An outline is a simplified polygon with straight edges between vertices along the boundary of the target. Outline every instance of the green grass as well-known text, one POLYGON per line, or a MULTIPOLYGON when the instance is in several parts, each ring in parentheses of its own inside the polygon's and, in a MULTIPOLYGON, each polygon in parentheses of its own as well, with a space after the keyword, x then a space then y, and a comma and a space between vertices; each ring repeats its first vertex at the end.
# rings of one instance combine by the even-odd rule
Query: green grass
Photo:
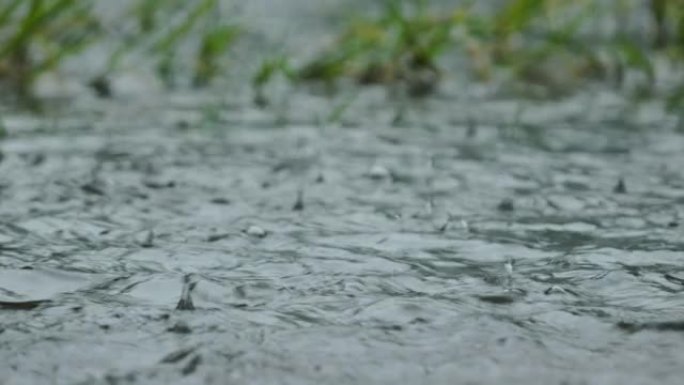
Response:
POLYGON ((270 102, 265 92, 265 88, 276 76, 282 76, 289 80, 293 80, 296 76, 291 67, 287 56, 283 55, 263 60, 257 71, 252 78, 251 84, 254 91, 254 103, 258 106, 263 107, 267 106, 270 102))
MULTIPOLYGON (((276 78, 282 77, 294 83, 318 82, 333 85, 342 79, 350 79, 361 85, 400 85, 411 96, 419 97, 434 94, 444 79, 463 68, 451 65, 454 58, 466 59, 468 75, 475 81, 498 82, 526 95, 540 95, 546 98, 568 95, 589 84, 602 83, 627 93, 664 97, 672 109, 684 105, 684 84, 658 89, 662 62, 684 74, 684 0, 507 0, 497 9, 482 11, 475 0, 437 12, 429 0, 385 0, 379 13, 352 18, 330 46, 304 62, 294 52, 269 58, 256 68, 252 81, 256 104, 268 105, 267 85, 276 78), (612 36, 596 39, 586 32, 602 18, 624 20, 638 12, 649 14, 650 26, 636 37, 637 26, 621 25, 612 36)), ((0 0, 0 86, 21 99, 29 99, 34 82, 42 74, 60 68, 66 59, 75 57, 95 44, 106 43, 110 47, 109 58, 91 85, 103 97, 110 93, 107 79, 125 66, 136 66, 135 57, 142 57, 154 66, 158 76, 171 88, 179 78, 190 79, 185 83, 198 87, 206 86, 229 70, 231 49, 242 34, 242 27, 222 12, 220 0, 134 0, 115 26, 107 25, 94 10, 94 0, 0 0)))
POLYGON ((126 59, 141 53, 155 62, 158 75, 171 86, 178 74, 180 65, 179 55, 192 58, 189 71, 194 85, 200 87, 208 84, 225 70, 228 52, 239 35, 240 29, 236 24, 226 21, 221 13, 219 0, 200 0, 191 2, 179 0, 136 0, 121 18, 121 32, 112 33, 94 11, 95 0, 0 0, 0 84, 21 100, 31 99, 31 92, 34 81, 43 73, 57 69, 67 59, 77 55, 94 44, 103 42, 113 46, 105 66, 91 84, 101 96, 107 96, 110 92, 107 80, 109 76, 119 70, 126 59), (191 47, 189 54, 185 47, 191 47))
POLYGON ((192 56, 191 72, 193 85, 200 87, 206 86, 225 70, 228 52, 239 36, 241 29, 236 24, 226 21, 221 13, 219 0, 201 0, 190 2, 179 0, 139 0, 133 4, 128 16, 136 21, 135 27, 119 39, 118 49, 113 52, 107 65, 100 78, 118 70, 121 61, 135 52, 141 52, 148 58, 153 58, 157 75, 169 86, 173 86, 179 74, 184 71, 182 57, 192 56), (191 47, 191 53, 184 48, 191 47))
POLYGON ((437 59, 452 46, 451 31, 456 24, 454 18, 449 15, 445 17, 429 13, 426 1, 398 2, 388 2, 382 15, 376 18, 354 20, 332 47, 296 70, 296 78, 303 81, 321 81, 330 83, 342 77, 352 77, 362 84, 385 84, 399 82, 405 82, 413 94, 429 94, 442 73, 437 59))
MULTIPOLYGON (((680 68, 684 60, 684 0, 653 0, 646 4, 633 0, 618 0, 611 2, 592 0, 565 1, 559 0, 509 0, 493 12, 478 12, 475 2, 452 8, 450 12, 433 12, 426 1, 398 1, 388 1, 381 15, 351 20, 333 44, 296 70, 297 80, 333 83, 343 78, 351 78, 362 84, 406 83, 409 95, 424 96, 434 92, 447 71, 443 68, 444 56, 468 58, 472 77, 481 81, 497 81, 510 84, 512 89, 542 91, 541 95, 548 98, 567 95, 591 83, 602 82, 627 91, 627 78, 638 78, 638 86, 629 85, 640 93, 658 93, 654 88, 659 75, 656 69, 658 60, 667 60, 680 68), (649 39, 637 39, 626 32, 629 28, 619 28, 614 35, 598 41, 584 33, 598 18, 623 17, 627 14, 644 11, 651 13, 653 36, 649 39)), ((683 86, 671 98, 671 105, 678 105, 683 86)))
POLYGON ((58 66, 63 60, 80 52, 95 41, 99 33, 98 22, 91 16, 92 1, 50 0, 0 0, 0 80, 10 84, 10 89, 14 90, 19 97, 26 98, 30 97, 30 87, 37 76, 58 66))

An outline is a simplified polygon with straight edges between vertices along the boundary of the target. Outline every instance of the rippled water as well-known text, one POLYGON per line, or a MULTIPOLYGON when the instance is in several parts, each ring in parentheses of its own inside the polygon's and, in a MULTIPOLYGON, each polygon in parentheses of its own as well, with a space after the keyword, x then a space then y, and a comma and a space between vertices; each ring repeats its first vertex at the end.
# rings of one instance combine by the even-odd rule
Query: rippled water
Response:
POLYGON ((633 106, 610 94, 582 95, 566 102, 538 103, 480 98, 447 87, 438 99, 413 103, 401 119, 379 89, 361 92, 337 124, 320 123, 338 103, 302 92, 292 95, 287 116, 231 101, 212 106, 201 96, 174 95, 139 104, 117 101, 91 105, 87 112, 40 119, 14 112, 3 117, 11 135, 0 144, 0 384, 396 384, 679 384, 684 373, 684 171, 684 136, 675 132, 676 119, 660 112, 658 103, 633 106))
MULTIPOLYGON (((189 131, 164 121, 180 108, 172 102, 144 118, 131 106, 83 125, 67 121, 47 132, 28 119, 6 119, 17 133, 2 144, 1 180, 0 269, 0 358, 3 383, 265 383, 602 383, 680 383, 684 318, 684 273, 681 218, 684 199, 684 137, 669 130, 667 118, 642 119, 639 130, 629 131, 604 107, 598 117, 563 115, 561 105, 530 107, 525 126, 486 123, 505 115, 505 105, 495 102, 478 104, 477 129, 458 123, 403 127, 376 124, 345 128, 303 123, 264 129, 267 124, 214 121, 211 126, 189 131), (186 279, 197 284, 190 294, 195 310, 175 310, 186 279), (615 192, 621 177, 626 191, 615 192)), ((441 101, 413 118, 458 119, 450 101, 441 101)))

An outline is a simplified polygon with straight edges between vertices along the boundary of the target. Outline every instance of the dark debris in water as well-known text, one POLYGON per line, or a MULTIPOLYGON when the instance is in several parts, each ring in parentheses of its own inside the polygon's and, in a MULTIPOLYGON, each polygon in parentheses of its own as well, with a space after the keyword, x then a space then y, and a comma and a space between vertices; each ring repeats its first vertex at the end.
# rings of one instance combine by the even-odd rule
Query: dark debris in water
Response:
POLYGON ((304 210, 304 205, 303 190, 299 189, 301 190, 298 190, 295 202, 292 208, 293 211, 300 211, 304 210))
POLYGON ((33 310, 51 302, 50 300, 31 300, 29 301, 0 301, 0 310, 33 310))
POLYGON ((192 293, 196 287, 198 282, 194 278, 192 275, 189 274, 184 276, 183 280, 183 284, 181 296, 176 306, 176 310, 186 311, 195 310, 195 307, 192 298, 192 293))
POLYGON ((113 97, 113 92, 111 82, 107 76, 101 75, 93 78, 88 84, 88 85, 94 92, 97 97, 107 99, 113 97))
POLYGON ((192 347, 190 348, 186 348, 178 350, 168 354, 159 362, 163 363, 176 363, 181 361, 195 352, 196 348, 192 347))
POLYGON ((232 235, 228 233, 222 233, 220 234, 213 234, 208 236, 207 238, 207 242, 211 242, 210 243, 219 241, 225 239, 229 238, 232 235))
POLYGON ((179 301, 176 307, 176 310, 187 311, 191 310, 195 310, 195 307, 192 300, 192 297, 188 296, 186 297, 182 297, 179 301))
POLYGON ((626 184, 623 178, 619 178, 618 182, 617 183, 613 189, 613 192, 617 194, 626 194, 627 192, 626 184))
POLYGON ((231 203, 230 199, 219 197, 217 198, 213 198, 210 202, 217 205, 230 205, 231 203))
POLYGON ((507 293, 502 294, 498 294, 482 295, 478 296, 478 299, 483 302, 499 305, 506 305, 511 304, 515 302, 517 298, 517 296, 507 293))
POLYGON ((684 279, 683 277, 679 277, 672 274, 666 273, 665 275, 664 273, 664 278, 669 281, 680 285, 684 286, 684 279))
POLYGON ((171 181, 163 182, 151 180, 148 180, 144 182, 144 184, 147 188, 154 189, 168 189, 176 187, 176 183, 175 181, 171 181))
POLYGON ((103 196, 106 194, 100 183, 99 183, 95 181, 91 181, 91 182, 86 183, 81 186, 81 190, 85 193, 92 195, 103 196))
POLYGON ((437 229, 438 232, 442 233, 446 232, 449 228, 451 222, 451 218, 447 218, 442 225, 440 225, 437 229))
POLYGON ((140 244, 142 248, 149 248, 154 247, 155 233, 151 230, 147 232, 146 232, 140 244))
POLYGON ((667 332, 669 331, 678 332, 684 332, 684 320, 679 321, 668 321, 650 322, 642 323, 622 321, 615 325, 620 329, 632 333, 647 330, 667 332))
POLYGON ((510 198, 505 198, 498 204, 497 208, 499 211, 506 212, 511 212, 515 210, 514 201, 510 198))
POLYGON ((182 368, 181 373, 185 376, 187 376, 195 372, 199 366, 202 362, 202 356, 198 354, 193 357, 193 358, 189 360, 187 364, 182 368))

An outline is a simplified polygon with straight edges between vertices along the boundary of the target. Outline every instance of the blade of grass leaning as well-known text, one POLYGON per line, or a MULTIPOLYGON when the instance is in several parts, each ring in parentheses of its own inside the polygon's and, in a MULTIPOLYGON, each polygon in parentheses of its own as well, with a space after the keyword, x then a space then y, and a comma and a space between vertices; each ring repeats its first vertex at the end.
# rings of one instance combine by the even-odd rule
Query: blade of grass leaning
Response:
POLYGON ((14 52, 28 40, 30 36, 40 29, 44 25, 57 18, 64 12, 74 5, 73 0, 56 0, 46 6, 44 0, 32 0, 30 6, 27 16, 22 22, 19 31, 3 49, 0 53, 0 58, 10 52, 14 52))
POLYGON ((253 88, 259 88, 264 86, 273 79, 272 78, 278 74, 284 75, 287 79, 292 80, 295 75, 289 65, 287 56, 284 55, 273 58, 264 60, 261 64, 258 70, 252 78, 252 84, 253 88))
POLYGON ((201 18, 212 10, 216 4, 216 0, 202 0, 198 5, 190 10, 184 20, 167 34, 161 38, 159 42, 155 45, 158 52, 168 52, 174 49, 178 45, 179 41, 186 37, 201 18))
POLYGON ((501 38, 508 38, 512 33, 517 33, 525 29, 535 18, 542 10, 545 0, 511 0, 495 17, 494 22, 497 35, 501 38))
POLYGON ((26 0, 14 0, 4 5, 0 10, 0 28, 5 27, 7 23, 11 18, 16 10, 17 10, 18 6, 22 4, 26 0))
POLYGON ((625 65, 629 68, 635 69, 646 75, 648 80, 651 85, 655 83, 655 79, 656 77, 654 65, 648 53, 641 47, 629 39, 620 39, 615 45, 615 49, 620 53, 625 65))
POLYGON ((218 62, 220 57, 224 55, 238 37, 240 30, 237 26, 231 25, 221 25, 207 32, 202 38, 201 46, 197 55, 195 66, 195 78, 194 82, 196 86, 201 86, 206 84, 214 78, 220 70, 218 62))
POLYGON ((152 51, 161 56, 161 58, 157 65, 157 72, 164 82, 168 85, 172 85, 175 71, 176 51, 184 39, 188 37, 198 22, 215 8, 218 0, 203 0, 194 7, 192 7, 186 12, 185 16, 179 24, 172 28, 158 40, 153 45, 152 51))

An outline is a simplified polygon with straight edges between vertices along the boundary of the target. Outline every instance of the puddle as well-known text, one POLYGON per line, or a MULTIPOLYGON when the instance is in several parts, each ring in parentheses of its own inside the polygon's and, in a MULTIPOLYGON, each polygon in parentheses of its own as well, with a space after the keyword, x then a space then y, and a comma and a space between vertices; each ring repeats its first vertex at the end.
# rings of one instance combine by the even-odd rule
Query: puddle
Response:
MULTIPOLYGON (((624 115, 635 106, 609 93, 583 94, 562 102, 529 103, 522 114, 516 112, 521 101, 481 100, 447 95, 412 105, 399 128, 393 122, 397 107, 374 90, 362 91, 337 124, 320 123, 337 102, 296 89, 288 97, 291 110, 282 125, 274 113, 243 104, 241 96, 161 95, 141 104, 120 100, 79 104, 68 119, 29 117, 9 112, 3 118, 10 135, 0 143, 0 377, 3 384, 160 384, 175 383, 294 384, 489 383, 604 384, 680 384, 684 311, 684 172, 684 136, 673 132, 673 118, 648 106, 644 115, 624 115), (219 100, 216 117, 205 121, 206 100, 219 100), (177 309, 182 294, 193 302, 177 309)), ((326 1, 320 12, 330 12, 335 2, 326 1)))

